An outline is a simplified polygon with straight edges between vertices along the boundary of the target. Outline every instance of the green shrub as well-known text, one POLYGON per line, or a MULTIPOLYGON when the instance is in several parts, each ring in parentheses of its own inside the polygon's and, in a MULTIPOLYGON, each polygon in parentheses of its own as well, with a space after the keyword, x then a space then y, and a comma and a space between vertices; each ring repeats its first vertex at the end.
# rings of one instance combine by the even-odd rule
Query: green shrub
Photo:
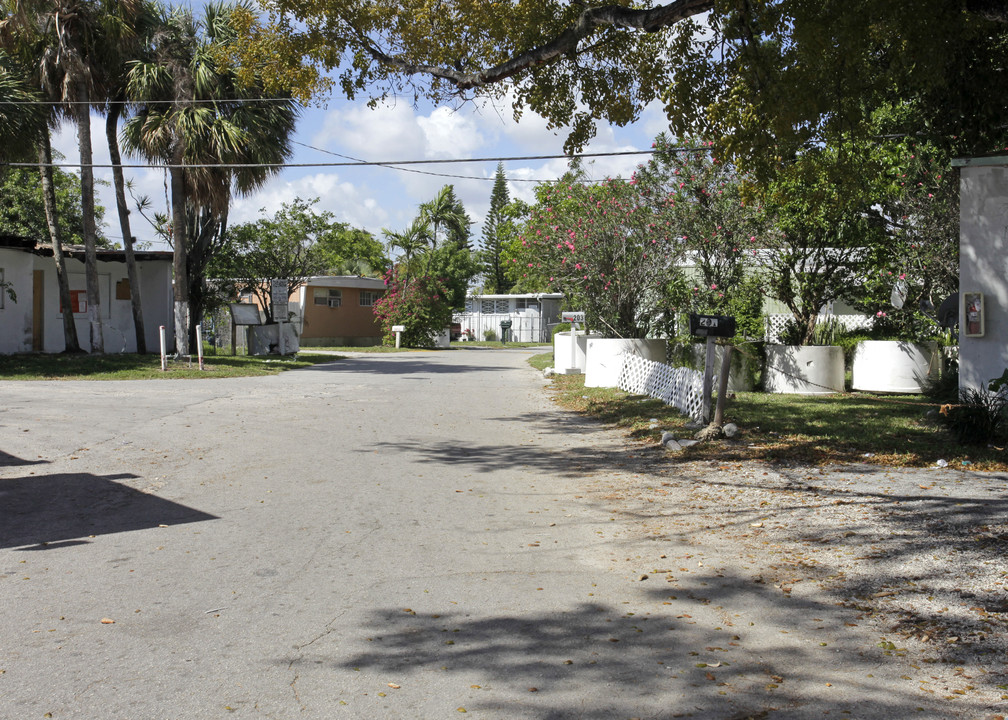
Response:
POLYGON ((943 405, 939 414, 944 424, 955 436, 959 443, 969 445, 986 445, 998 437, 1002 432, 1008 422, 1008 397, 1001 393, 995 394, 982 389, 968 388, 961 391, 958 404, 943 405))
POLYGON ((492 342, 498 340, 497 334, 494 330, 490 329, 486 329, 484 332, 484 340, 488 342, 492 342))

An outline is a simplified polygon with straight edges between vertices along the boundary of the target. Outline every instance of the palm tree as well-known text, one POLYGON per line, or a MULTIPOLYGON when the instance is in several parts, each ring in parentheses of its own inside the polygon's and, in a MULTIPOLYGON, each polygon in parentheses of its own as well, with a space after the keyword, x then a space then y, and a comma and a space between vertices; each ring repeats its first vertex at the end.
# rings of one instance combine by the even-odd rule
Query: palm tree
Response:
POLYGON ((433 246, 436 247, 439 237, 439 232, 443 227, 446 232, 446 238, 452 239, 460 246, 468 246, 469 228, 471 222, 462 205, 455 194, 453 185, 449 184, 442 187, 434 199, 420 206, 421 216, 433 226, 433 246))
POLYGON ((188 355, 190 333, 198 320, 203 289, 203 273, 210 256, 224 238, 232 192, 249 193, 261 186, 291 154, 291 140, 299 110, 292 99, 277 100, 266 97, 262 78, 240 76, 218 62, 226 46, 237 39, 231 15, 237 6, 214 3, 207 6, 199 22, 187 8, 177 8, 165 17, 163 27, 155 34, 153 58, 131 63, 127 93, 138 106, 136 114, 125 124, 124 137, 130 150, 166 166, 170 182, 171 238, 174 252, 176 351, 188 355))
POLYGON ((6 106, 3 118, 5 159, 13 160, 21 150, 35 149, 39 168, 47 226, 55 260, 65 346, 64 351, 70 353, 81 352, 73 312, 60 227, 57 216, 50 135, 50 127, 58 123, 62 110, 56 105, 46 106, 40 93, 49 83, 42 81, 46 68, 36 60, 43 52, 45 39, 38 29, 11 15, 13 3, 5 3, 6 17, 0 23, 0 42, 5 50, 2 59, 5 79, 4 90, 17 104, 6 106))
POLYGON ((93 160, 90 127, 90 113, 94 83, 92 59, 101 55, 100 45, 104 36, 102 24, 107 16, 101 4, 80 0, 6 0, 6 22, 11 36, 26 36, 40 42, 38 60, 39 75, 46 90, 65 104, 65 112, 76 120, 81 169, 81 199, 85 253, 85 267, 91 352, 104 353, 97 266, 93 160))
POLYGON ((128 61, 139 59, 149 45, 159 20, 157 8, 144 0, 133 2, 112 2, 109 24, 111 31, 106 35, 105 54, 101 59, 106 119, 105 128, 113 174, 113 184, 128 276, 137 352, 142 354, 147 352, 139 274, 137 270, 122 167, 118 135, 119 121, 127 110, 126 88, 128 76, 128 61))
POLYGON ((409 272, 412 259, 415 253, 428 246, 433 244, 433 234, 429 223, 421 215, 414 219, 409 228, 397 232, 383 229, 383 233, 387 238, 390 250, 396 248, 402 250, 404 258, 402 264, 404 269, 403 286, 408 285, 409 272))

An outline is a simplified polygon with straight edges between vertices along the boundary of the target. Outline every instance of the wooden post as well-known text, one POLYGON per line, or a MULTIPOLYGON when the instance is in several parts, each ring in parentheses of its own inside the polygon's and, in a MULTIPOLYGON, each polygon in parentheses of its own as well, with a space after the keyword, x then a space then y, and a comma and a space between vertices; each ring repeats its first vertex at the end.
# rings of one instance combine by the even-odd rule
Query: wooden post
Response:
POLYGON ((718 394, 715 413, 712 424, 718 427, 722 426, 724 421, 723 418, 726 401, 733 346, 728 343, 723 346, 723 355, 719 379, 718 394))
POLYGON ((705 369, 703 383, 702 419, 704 423, 710 422, 711 416, 711 406, 714 364, 715 360, 714 351, 716 346, 715 337, 708 336, 706 342, 705 369))

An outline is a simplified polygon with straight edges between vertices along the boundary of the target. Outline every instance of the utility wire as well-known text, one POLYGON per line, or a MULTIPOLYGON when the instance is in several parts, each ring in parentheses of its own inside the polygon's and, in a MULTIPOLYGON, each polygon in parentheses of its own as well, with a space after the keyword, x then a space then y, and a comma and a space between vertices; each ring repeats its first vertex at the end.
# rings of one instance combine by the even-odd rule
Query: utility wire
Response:
MULTIPOLYGON (((374 167, 406 165, 427 165, 496 162, 529 161, 560 159, 630 156, 655 154, 655 149, 643 150, 566 154, 444 159, 376 161, 315 162, 311 163, 195 163, 171 164, 167 163, 149 164, 120 164, 120 168, 131 169, 165 168, 196 169, 218 168, 223 169, 274 168, 353 167, 374 167)), ((111 164, 51 163, 45 166, 62 169, 89 167, 95 169, 110 169, 116 166, 111 164)), ((11 167, 39 167, 39 163, 23 162, 12 162, 2 164, 11 167)), ((690 148, 684 150, 703 151, 703 148, 690 148)))
MULTIPOLYGON (((491 181, 495 180, 495 176, 477 176, 435 172, 402 167, 398 167, 394 165, 386 165, 389 169, 418 174, 456 179, 476 180, 491 181)), ((295 144, 318 152, 359 162, 365 162, 364 160, 345 155, 297 141, 291 141, 295 144)), ((555 182, 555 180, 541 180, 530 178, 508 178, 508 182, 523 182, 544 183, 555 182)))

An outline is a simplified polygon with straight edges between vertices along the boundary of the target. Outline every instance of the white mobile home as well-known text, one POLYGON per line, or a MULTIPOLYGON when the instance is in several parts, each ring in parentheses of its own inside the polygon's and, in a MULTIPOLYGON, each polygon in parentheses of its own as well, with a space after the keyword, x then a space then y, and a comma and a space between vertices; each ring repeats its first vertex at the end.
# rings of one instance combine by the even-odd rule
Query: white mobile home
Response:
POLYGON ((559 322, 559 309, 563 293, 531 293, 527 294, 496 294, 474 295, 467 298, 465 312, 454 315, 453 322, 458 326, 455 331, 463 337, 482 341, 491 331, 497 339, 501 336, 501 322, 507 320, 511 322, 510 339, 515 342, 551 342, 552 327, 559 322))
MULTIPOLYGON (((51 246, 39 245, 33 240, 10 236, 0 236, 0 280, 14 291, 15 300, 0 288, 0 353, 39 352, 56 353, 66 350, 55 263, 51 246)), ((97 252, 101 319, 106 352, 136 352, 136 343, 131 303, 131 292, 123 251, 101 249, 97 252)), ((159 326, 166 325, 168 338, 173 337, 172 311, 172 253, 165 251, 136 253, 143 309, 146 342, 149 352, 159 348, 159 326)), ((84 248, 66 245, 64 252, 77 334, 82 349, 90 351, 84 259, 84 248)))

